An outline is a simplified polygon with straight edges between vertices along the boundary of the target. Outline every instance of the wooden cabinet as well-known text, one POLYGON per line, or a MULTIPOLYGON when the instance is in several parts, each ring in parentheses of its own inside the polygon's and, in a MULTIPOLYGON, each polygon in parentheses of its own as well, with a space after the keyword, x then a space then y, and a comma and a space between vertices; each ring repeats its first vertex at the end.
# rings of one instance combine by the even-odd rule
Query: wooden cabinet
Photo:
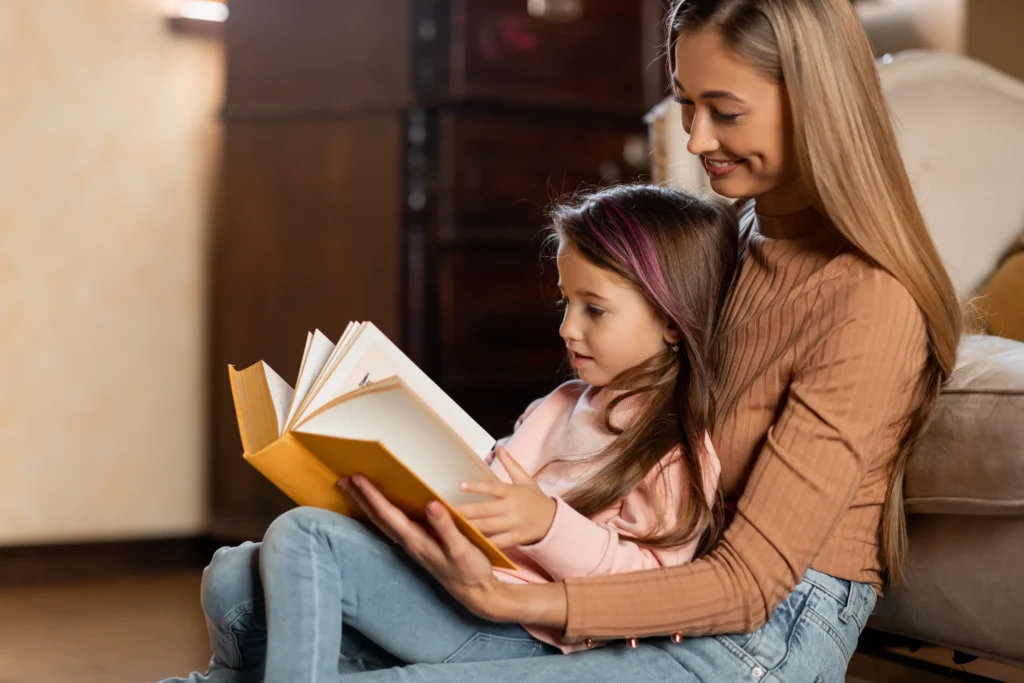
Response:
POLYGON ((554 304, 557 297, 555 264, 541 259, 543 212, 552 199, 585 186, 630 179, 646 173, 648 164, 642 113, 660 95, 651 86, 664 80, 643 67, 652 61, 662 0, 249 0, 233 4, 227 28, 227 72, 223 173, 211 249, 210 397, 211 506, 213 533, 227 540, 259 538, 268 523, 291 504, 243 461, 225 367, 265 360, 290 381, 297 371, 306 331, 318 327, 335 339, 349 320, 373 320, 493 435, 506 434, 523 408, 569 375, 554 304))

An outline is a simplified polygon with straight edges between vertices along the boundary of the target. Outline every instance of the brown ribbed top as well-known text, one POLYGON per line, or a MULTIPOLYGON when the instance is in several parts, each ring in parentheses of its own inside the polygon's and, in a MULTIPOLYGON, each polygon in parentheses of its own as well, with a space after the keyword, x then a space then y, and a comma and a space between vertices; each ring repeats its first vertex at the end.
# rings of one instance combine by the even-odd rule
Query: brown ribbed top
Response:
POLYGON ((924 317, 908 292, 898 281, 860 256, 813 208, 785 217, 757 217, 747 234, 740 270, 723 312, 715 351, 717 420, 712 436, 722 464, 721 485, 731 519, 722 540, 706 557, 683 566, 630 574, 567 580, 568 618, 566 637, 573 639, 663 635, 677 632, 688 636, 752 631, 762 625, 810 567, 834 576, 881 586, 879 532, 887 479, 928 351, 924 317))

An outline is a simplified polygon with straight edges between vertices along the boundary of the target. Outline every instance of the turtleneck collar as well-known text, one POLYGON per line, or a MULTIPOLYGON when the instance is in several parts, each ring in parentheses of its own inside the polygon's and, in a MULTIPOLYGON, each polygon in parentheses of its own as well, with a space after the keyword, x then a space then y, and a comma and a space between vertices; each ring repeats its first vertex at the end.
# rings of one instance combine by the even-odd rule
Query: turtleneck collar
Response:
POLYGON ((805 236, 816 232, 827 226, 827 219, 812 206, 796 212, 780 216, 771 216, 756 212, 758 231, 761 235, 770 239, 793 239, 805 236))

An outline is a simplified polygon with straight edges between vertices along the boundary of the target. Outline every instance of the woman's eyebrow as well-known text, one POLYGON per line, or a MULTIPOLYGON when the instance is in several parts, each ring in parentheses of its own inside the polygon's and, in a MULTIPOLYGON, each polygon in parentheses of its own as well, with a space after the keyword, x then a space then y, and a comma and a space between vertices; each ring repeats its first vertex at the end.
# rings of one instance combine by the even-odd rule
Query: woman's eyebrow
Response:
MULTIPOLYGON (((701 97, 705 99, 726 99, 734 101, 738 103, 745 103, 743 99, 731 92, 723 90, 714 90, 701 93, 701 97)), ((677 92, 677 94, 685 94, 685 89, 674 76, 673 79, 673 85, 677 92)))

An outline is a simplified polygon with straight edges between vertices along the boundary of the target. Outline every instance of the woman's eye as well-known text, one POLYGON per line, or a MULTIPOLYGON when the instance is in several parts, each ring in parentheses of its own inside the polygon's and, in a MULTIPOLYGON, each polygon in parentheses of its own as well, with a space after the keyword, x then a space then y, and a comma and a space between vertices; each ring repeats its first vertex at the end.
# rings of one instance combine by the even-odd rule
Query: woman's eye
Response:
POLYGON ((587 306, 586 311, 589 316, 595 318, 600 317, 604 312, 602 309, 591 306, 587 306))
POLYGON ((727 114, 717 111, 713 111, 713 115, 717 118, 724 121, 735 121, 739 116, 739 114, 727 114))
POLYGON ((555 303, 555 309, 560 311, 564 311, 568 306, 568 301, 565 297, 558 299, 555 303))

